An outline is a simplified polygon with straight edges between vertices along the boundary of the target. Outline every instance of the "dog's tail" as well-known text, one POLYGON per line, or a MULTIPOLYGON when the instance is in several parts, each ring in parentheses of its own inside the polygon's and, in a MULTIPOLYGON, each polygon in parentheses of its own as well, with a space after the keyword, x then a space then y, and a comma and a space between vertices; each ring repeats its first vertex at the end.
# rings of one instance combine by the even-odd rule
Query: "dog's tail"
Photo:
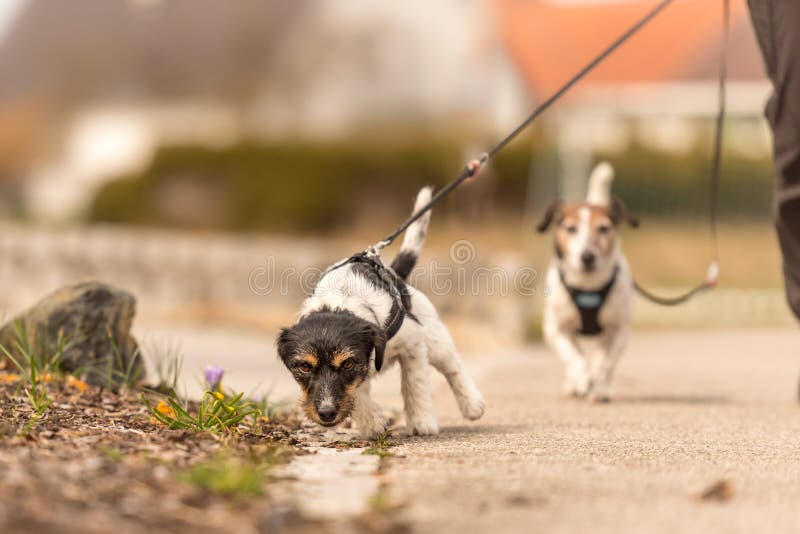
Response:
MULTIPOLYGON (((431 215, 429 210, 425 215, 415 222, 406 230, 401 249, 399 253, 392 262, 391 266, 400 278, 406 281, 416 265, 426 237, 431 215)), ((429 203, 432 197, 433 187, 425 187, 418 193, 415 204, 413 213, 417 213, 422 208, 429 203)))
POLYGON ((590 176, 586 201, 590 205, 611 206, 611 188, 614 177, 614 168, 607 162, 601 162, 595 168, 590 176))

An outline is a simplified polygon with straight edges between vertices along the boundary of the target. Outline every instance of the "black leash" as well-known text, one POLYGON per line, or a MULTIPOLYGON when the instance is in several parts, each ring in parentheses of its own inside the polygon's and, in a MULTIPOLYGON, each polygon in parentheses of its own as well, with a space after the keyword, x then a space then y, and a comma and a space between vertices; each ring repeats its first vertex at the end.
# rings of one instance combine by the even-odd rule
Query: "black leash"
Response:
POLYGON ((634 287, 639 294, 653 303, 664 306, 675 306, 686 302, 696 295, 716 287, 719 277, 719 251, 717 218, 721 171, 724 121, 727 107, 726 88, 728 49, 728 45, 730 30, 730 0, 723 0, 723 32, 720 56, 718 99, 719 104, 716 122, 710 190, 710 229, 712 248, 712 261, 708 269, 705 281, 684 294, 669 298, 656 295, 642 287, 638 282, 634 280, 634 287))
POLYGON ((455 179, 437 192, 427 204, 414 214, 394 232, 366 251, 371 254, 377 254, 384 248, 391 244, 415 222, 434 207, 464 182, 476 175, 478 171, 521 133, 535 120, 548 109, 577 83, 594 69, 675 0, 663 0, 628 30, 619 37, 593 60, 576 74, 555 93, 535 108, 525 120, 491 149, 476 159, 469 162, 455 179))

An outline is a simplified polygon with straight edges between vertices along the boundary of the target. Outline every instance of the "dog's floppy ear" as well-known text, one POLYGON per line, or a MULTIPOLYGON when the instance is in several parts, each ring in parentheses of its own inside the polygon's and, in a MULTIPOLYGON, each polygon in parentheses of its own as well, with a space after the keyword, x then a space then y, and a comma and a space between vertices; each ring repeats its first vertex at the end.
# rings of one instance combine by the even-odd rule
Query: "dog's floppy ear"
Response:
POLYGON ((638 228, 640 224, 639 219, 629 214, 626 206, 620 198, 615 197, 610 208, 609 213, 611 219, 614 225, 618 225, 622 222, 627 222, 632 228, 638 228))
POLYGON ((554 200, 547 208, 544 215, 542 221, 538 224, 536 228, 539 233, 543 233, 546 232, 556 218, 560 213, 562 205, 562 200, 554 200))
POLYGON ((292 328, 283 328, 277 340, 277 349, 281 358, 285 363, 296 351, 296 337, 292 328))
POLYGON ((374 363, 376 371, 380 371, 383 364, 385 351, 387 343, 386 334, 383 329, 375 325, 371 324, 365 333, 369 336, 369 342, 374 350, 375 352, 375 358, 374 363))

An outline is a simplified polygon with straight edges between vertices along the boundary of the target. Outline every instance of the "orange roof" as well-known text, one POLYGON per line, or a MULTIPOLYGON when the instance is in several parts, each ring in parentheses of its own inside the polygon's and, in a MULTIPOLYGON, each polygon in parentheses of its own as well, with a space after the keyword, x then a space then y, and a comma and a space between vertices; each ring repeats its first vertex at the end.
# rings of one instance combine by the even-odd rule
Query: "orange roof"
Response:
MULTIPOLYGON (((501 36, 512 58, 532 92, 537 95, 550 94, 659 2, 653 0, 583 4, 560 4, 530 0, 495 0, 494 4, 501 36)), ((676 0, 585 79, 589 83, 639 83, 714 78, 716 74, 721 36, 721 1, 705 0, 676 0)), ((742 2, 733 2, 730 57, 730 75, 734 78, 763 79, 763 69, 747 13, 742 2)))

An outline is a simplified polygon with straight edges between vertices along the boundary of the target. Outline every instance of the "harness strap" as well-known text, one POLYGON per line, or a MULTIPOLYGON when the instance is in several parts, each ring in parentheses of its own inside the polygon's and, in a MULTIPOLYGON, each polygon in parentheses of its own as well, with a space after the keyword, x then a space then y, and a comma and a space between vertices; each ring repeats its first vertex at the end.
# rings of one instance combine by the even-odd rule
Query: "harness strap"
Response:
POLYGON ((382 326, 388 342, 399 332, 407 316, 413 320, 418 321, 411 311, 410 297, 405 282, 401 279, 395 273, 385 266, 378 255, 367 252, 362 252, 354 255, 330 269, 329 272, 349 264, 362 264, 377 276, 376 280, 389 294, 392 299, 392 305, 389 315, 382 326))
POLYGON ((399 305, 397 301, 393 301, 392 309, 383 326, 384 331, 386 335, 387 342, 393 338, 398 333, 404 322, 406 314, 405 310, 399 305))
POLYGON ((559 270, 560 279, 563 285, 569 294, 573 303, 579 311, 581 322, 581 327, 579 331, 580 335, 593 336, 603 333, 603 328, 599 321, 599 316, 600 312, 616 282, 620 268, 616 265, 611 278, 604 286, 596 290, 586 290, 573 287, 567 284, 563 271, 559 270))

